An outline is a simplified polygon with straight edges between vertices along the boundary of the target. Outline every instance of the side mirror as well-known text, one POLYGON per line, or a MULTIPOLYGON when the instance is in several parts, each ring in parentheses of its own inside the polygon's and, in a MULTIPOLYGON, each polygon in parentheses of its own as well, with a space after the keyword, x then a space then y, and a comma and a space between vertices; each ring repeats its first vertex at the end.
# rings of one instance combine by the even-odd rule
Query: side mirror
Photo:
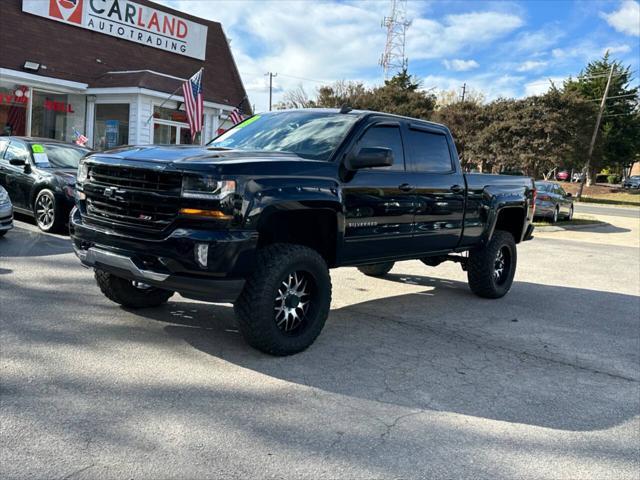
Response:
POLYGON ((393 165, 393 153, 391 149, 380 147, 364 147, 359 150, 357 154, 348 160, 347 165, 348 168, 353 170, 357 169, 377 167, 385 167, 393 165))
POLYGON ((18 166, 23 166, 27 164, 27 163, 24 159, 14 158, 15 159, 10 159, 9 162, 11 165, 18 166))

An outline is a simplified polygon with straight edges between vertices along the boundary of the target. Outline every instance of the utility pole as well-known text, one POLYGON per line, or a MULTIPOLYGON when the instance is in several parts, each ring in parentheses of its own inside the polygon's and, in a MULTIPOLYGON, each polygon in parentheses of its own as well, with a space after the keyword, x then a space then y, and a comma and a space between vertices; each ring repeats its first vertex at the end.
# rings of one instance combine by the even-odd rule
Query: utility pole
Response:
POLYGON ((605 106, 610 85, 614 70, 615 65, 612 65, 609 74, 606 85, 600 105, 593 134, 591 140, 589 148, 587 160, 582 172, 583 173, 579 189, 577 193, 577 199, 581 198, 584 187, 586 181, 587 173, 589 169, 596 140, 605 106))
POLYGON ((464 83, 462 87, 462 91, 461 102, 464 103, 466 90, 466 83, 464 83))
POLYGON ((274 77, 277 77, 277 73, 275 73, 269 72, 265 74, 265 76, 269 75, 269 111, 272 111, 272 97, 273 81, 272 81, 274 77))

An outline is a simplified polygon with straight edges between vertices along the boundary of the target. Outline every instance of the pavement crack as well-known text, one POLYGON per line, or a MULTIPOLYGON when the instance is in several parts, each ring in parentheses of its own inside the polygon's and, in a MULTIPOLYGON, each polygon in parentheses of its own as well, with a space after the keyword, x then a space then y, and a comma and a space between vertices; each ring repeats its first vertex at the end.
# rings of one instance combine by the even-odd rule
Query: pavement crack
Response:
POLYGON ((562 366, 568 367, 587 372, 606 376, 617 380, 621 380, 634 383, 640 383, 640 379, 606 371, 565 360, 550 358, 534 353, 494 344, 480 340, 481 335, 472 336, 463 334, 458 331, 445 327, 436 328, 429 326, 423 326, 413 323, 400 320, 391 316, 387 316, 369 312, 363 309, 354 308, 355 311, 386 322, 391 322, 395 324, 425 332, 437 334, 446 334, 452 339, 456 339, 482 347, 491 349, 495 351, 501 351, 510 353, 515 355, 523 361, 522 357, 534 359, 540 361, 562 366))
POLYGON ((91 465, 87 466, 84 467, 74 471, 63 477, 61 477, 61 480, 68 480, 75 476, 76 475, 81 473, 95 466, 96 465, 92 463, 91 465))

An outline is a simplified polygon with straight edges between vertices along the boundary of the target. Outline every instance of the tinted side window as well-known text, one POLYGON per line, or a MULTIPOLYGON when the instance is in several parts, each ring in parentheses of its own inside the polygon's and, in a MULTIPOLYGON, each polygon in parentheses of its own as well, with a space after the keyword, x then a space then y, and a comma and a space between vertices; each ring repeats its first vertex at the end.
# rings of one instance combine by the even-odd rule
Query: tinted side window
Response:
POLYGON ((447 140, 445 135, 419 130, 409 129, 408 146, 412 160, 416 170, 426 172, 449 172, 453 170, 452 165, 452 161, 447 140))
POLYGON ((404 155, 402 142, 399 127, 395 126, 374 126, 367 130, 361 139, 358 145, 358 149, 365 147, 380 147, 392 149, 394 160, 393 166, 388 167, 376 167, 375 170, 389 170, 404 171, 404 155))
POLYGON ((11 141, 8 146, 5 152, 4 157, 5 160, 18 159, 29 161, 29 153, 25 145, 20 142, 11 141))

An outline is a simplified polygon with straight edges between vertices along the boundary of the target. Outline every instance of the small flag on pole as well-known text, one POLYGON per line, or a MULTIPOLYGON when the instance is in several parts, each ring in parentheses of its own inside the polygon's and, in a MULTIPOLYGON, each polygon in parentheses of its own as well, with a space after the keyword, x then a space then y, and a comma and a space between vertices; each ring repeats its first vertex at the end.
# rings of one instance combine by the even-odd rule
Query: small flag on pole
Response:
POLYGON ((88 138, 81 133, 80 133, 78 129, 74 127, 73 129, 74 133, 75 138, 76 136, 75 143, 80 146, 85 146, 88 141, 88 138))
POLYGON ((192 139, 195 137, 196 133, 202 131, 202 124, 204 105, 202 86, 202 69, 182 84, 185 108, 187 115, 187 117, 191 132, 192 139))
POLYGON ((237 107, 230 113, 229 117, 233 124, 234 125, 238 124, 244 120, 244 118, 239 108, 237 107))

